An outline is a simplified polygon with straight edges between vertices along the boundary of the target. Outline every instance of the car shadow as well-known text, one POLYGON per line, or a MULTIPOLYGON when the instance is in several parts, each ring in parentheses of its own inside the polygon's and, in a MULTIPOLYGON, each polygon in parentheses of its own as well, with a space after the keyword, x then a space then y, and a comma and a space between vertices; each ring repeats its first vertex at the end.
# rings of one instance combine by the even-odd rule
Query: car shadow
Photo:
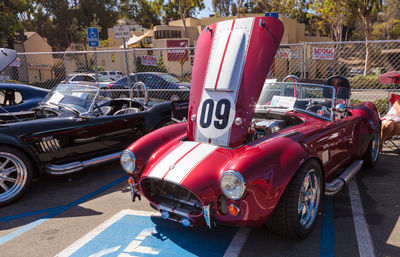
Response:
POLYGON ((103 214, 104 213, 85 208, 79 205, 86 202, 116 192, 128 193, 129 189, 126 176, 117 163, 115 162, 100 166, 89 168, 73 174, 62 176, 49 176, 45 175, 36 180, 32 183, 31 187, 21 199, 9 205, 0 208, 0 231, 19 227, 41 219, 46 218, 94 216, 103 214), (72 209, 74 211, 65 211, 72 209))
POLYGON ((152 235, 162 241, 170 240, 172 242, 188 252, 196 256, 223 256, 231 241, 238 229, 233 227, 218 226, 212 229, 201 227, 192 228, 190 227, 184 227, 179 223, 172 221, 163 219, 158 216, 151 216, 152 222, 157 226, 155 226, 157 233, 152 235))

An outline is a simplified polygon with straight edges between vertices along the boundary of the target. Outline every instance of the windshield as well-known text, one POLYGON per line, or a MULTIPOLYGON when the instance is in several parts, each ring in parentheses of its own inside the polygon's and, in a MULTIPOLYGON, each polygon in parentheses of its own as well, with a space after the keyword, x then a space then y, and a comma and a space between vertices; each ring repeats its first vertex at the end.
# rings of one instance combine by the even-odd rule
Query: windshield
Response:
POLYGON ((84 85, 79 85, 73 84, 75 85, 65 84, 60 84, 51 90, 45 98, 43 102, 49 105, 53 105, 69 107, 75 110, 80 113, 88 112, 94 101, 99 91, 99 89, 95 87, 84 85))
POLYGON ((160 74, 157 76, 159 76, 165 80, 166 81, 170 83, 181 83, 181 81, 174 77, 168 74, 160 74))
POLYGON ((113 81, 113 80, 101 74, 98 74, 98 82, 109 82, 113 81))
POLYGON ((326 119, 332 119, 332 112, 334 104, 334 95, 335 89, 331 86, 297 83, 283 83, 273 82, 264 84, 256 109, 272 109, 301 110, 326 119))

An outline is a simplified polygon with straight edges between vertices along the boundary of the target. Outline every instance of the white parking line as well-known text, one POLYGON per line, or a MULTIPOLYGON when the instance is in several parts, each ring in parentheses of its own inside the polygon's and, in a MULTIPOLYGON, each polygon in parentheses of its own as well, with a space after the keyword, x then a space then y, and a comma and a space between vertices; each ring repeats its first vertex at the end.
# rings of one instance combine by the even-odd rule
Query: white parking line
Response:
POLYGON ((396 224, 393 229, 391 234, 388 239, 386 243, 387 243, 394 246, 399 247, 400 247, 400 215, 399 217, 396 224))
POLYGON ((251 230, 248 228, 241 227, 239 230, 235 235, 231 242, 230 243, 223 257, 236 257, 240 255, 241 250, 243 247, 246 241, 251 230))
POLYGON ((356 180, 354 179, 348 183, 349 191, 349 195, 351 203, 353 219, 356 233, 358 244, 359 253, 360 257, 375 257, 373 246, 373 244, 368 228, 365 218, 364 212, 359 192, 356 180))

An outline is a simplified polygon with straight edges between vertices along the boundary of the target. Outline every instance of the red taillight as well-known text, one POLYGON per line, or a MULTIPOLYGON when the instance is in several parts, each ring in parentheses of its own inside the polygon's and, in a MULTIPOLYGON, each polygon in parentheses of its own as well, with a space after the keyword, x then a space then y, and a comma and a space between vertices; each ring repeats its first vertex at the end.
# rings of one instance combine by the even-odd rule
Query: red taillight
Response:
POLYGON ((111 83, 109 85, 108 83, 108 88, 110 88, 114 86, 116 84, 111 83))

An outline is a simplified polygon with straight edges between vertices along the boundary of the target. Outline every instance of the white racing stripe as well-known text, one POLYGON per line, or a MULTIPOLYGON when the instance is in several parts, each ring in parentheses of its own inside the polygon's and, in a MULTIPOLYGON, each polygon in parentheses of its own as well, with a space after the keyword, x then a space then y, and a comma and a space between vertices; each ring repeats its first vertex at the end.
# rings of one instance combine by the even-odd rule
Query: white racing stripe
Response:
POLYGON ((162 158, 162 160, 157 164, 156 165, 151 172, 148 177, 150 177, 162 179, 165 174, 169 171, 169 167, 175 163, 177 161, 184 155, 189 151, 196 145, 199 143, 197 142, 183 142, 175 149, 166 156, 162 158))
POLYGON ((213 152, 218 147, 213 145, 198 143, 200 142, 182 142, 179 146, 164 157, 154 168, 150 173, 148 177, 168 180, 174 183, 181 183, 188 173, 203 159, 213 152))
POLYGON ((165 180, 170 181, 174 183, 180 184, 183 180, 193 169, 198 163, 212 153, 217 147, 217 146, 206 144, 201 144, 194 149, 183 158, 176 164, 174 169, 170 170, 170 172, 165 176, 165 180))
POLYGON ((353 219, 357 238, 358 244, 359 253, 360 257, 375 257, 372 240, 369 232, 367 223, 366 222, 363 208, 358 188, 357 183, 354 178, 348 183, 349 190, 349 194, 351 203, 353 219))

